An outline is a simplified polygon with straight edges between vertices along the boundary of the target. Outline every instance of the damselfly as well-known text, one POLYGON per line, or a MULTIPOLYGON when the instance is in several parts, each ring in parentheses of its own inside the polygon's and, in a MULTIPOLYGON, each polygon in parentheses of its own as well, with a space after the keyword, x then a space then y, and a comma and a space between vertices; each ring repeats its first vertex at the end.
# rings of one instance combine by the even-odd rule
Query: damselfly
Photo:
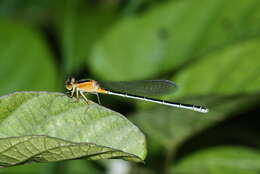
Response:
POLYGON ((167 80, 147 80, 122 82, 120 81, 116 82, 108 81, 82 80, 76 81, 75 78, 69 78, 66 83, 66 88, 70 91, 71 97, 75 95, 78 100, 79 95, 83 97, 86 102, 88 102, 87 97, 86 99, 85 93, 89 93, 96 94, 100 104, 99 94, 106 94, 119 96, 129 98, 141 100, 170 106, 180 108, 187 109, 203 113, 207 113, 208 109, 204 107, 189 104, 185 104, 156 99, 155 98, 145 97, 147 96, 156 95, 160 95, 171 92, 175 89, 176 86, 174 82, 167 80))

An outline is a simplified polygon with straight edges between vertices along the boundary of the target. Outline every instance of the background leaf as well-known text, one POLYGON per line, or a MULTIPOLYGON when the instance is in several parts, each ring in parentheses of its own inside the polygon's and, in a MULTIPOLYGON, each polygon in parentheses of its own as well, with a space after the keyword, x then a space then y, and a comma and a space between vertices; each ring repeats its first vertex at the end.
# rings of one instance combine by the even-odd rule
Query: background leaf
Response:
POLYGON ((7 174, 29 174, 27 173, 34 174, 41 173, 50 172, 50 173, 52 172, 48 171, 49 169, 50 168, 51 168, 48 164, 44 163, 34 163, 36 164, 31 164, 29 168, 28 165, 23 165, 15 166, 11 168, 1 168, 1 172, 7 174))
POLYGON ((71 161, 66 161, 66 164, 64 164, 68 167, 66 167, 66 171, 63 172, 69 174, 71 173, 84 174, 86 173, 86 171, 91 172, 91 174, 100 174, 104 172, 99 171, 94 165, 89 162, 91 161, 81 160, 73 160, 71 161))
POLYGON ((260 44, 260 40, 256 39, 245 42, 225 48, 206 57, 186 68, 178 74, 176 78, 176 82, 180 87, 178 91, 174 95, 175 97, 199 95, 204 94, 214 94, 225 95, 244 93, 248 93, 256 91, 260 91, 260 77, 256 75, 259 74, 260 70, 260 58, 259 60, 260 52, 259 48, 260 44))
POLYGON ((87 105, 83 101, 75 103, 73 100, 62 94, 56 93, 33 92, 31 93, 26 92, 22 93, 16 93, 6 96, 0 97, 0 117, 1 121, 0 132, 0 142, 1 146, 0 155, 0 164, 3 166, 9 166, 23 163, 34 162, 46 162, 80 158, 94 159, 111 158, 121 158, 136 161, 143 161, 146 155, 146 145, 145 138, 138 128, 128 121, 126 118, 119 114, 93 103, 87 105))
POLYGON ((0 9, 1 7, 0 14, 1 18, 18 19, 24 21, 22 22, 27 22, 35 24, 43 24, 47 22, 50 17, 49 15, 50 13, 54 13, 55 6, 59 6, 61 1, 59 0, 55 1, 47 0, 38 0, 30 1, 10 0, 1 0, 0 3, 0 9))
POLYGON ((52 91, 57 89, 59 83, 57 71, 53 59, 53 57, 46 43, 41 35, 37 30, 32 27, 6 20, 0 20, 0 36, 1 40, 0 45, 0 70, 1 88, 0 95, 3 94, 23 90, 47 90, 52 91))
POLYGON ((233 6, 237 1, 214 0, 210 1, 204 0, 199 3, 193 0, 187 1, 170 1, 146 11, 144 13, 122 19, 107 32, 103 38, 99 40, 95 46, 90 60, 92 71, 101 78, 105 79, 128 80, 149 78, 155 76, 164 72, 171 71, 175 68, 187 62, 191 59, 198 58, 205 55, 209 52, 228 45, 260 34, 259 29, 260 25, 258 21, 260 16, 259 9, 259 0, 243 1, 239 5, 233 6), (242 27, 246 22, 248 25, 242 27))
POLYGON ((259 173, 260 169, 260 155, 259 151, 251 148, 246 147, 230 146, 225 146, 221 147, 218 147, 206 149, 192 154, 183 159, 172 169, 172 173, 177 174, 181 174, 192 173, 197 174, 197 173, 220 174, 218 173, 227 174, 231 174, 235 173, 240 174, 255 174, 259 173))
POLYGON ((63 4, 62 8, 56 8, 59 12, 56 20, 58 25, 57 29, 61 35, 60 38, 60 42, 62 46, 62 56, 64 60, 64 67, 67 74, 75 73, 79 73, 79 71, 86 62, 88 64, 89 53, 94 44, 96 40, 103 36, 105 32, 116 20, 115 6, 107 7, 99 7, 94 5, 90 3, 87 3, 81 0, 69 0, 63 4))

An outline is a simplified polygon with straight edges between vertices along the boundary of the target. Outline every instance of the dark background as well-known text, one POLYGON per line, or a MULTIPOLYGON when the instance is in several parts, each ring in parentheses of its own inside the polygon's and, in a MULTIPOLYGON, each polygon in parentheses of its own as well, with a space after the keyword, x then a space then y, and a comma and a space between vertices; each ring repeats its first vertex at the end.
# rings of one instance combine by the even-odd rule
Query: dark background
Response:
MULTIPOLYGON (((202 114, 136 101, 109 96, 101 96, 102 104, 124 115, 140 128, 147 137, 148 155, 144 165, 114 160, 95 161, 77 160, 53 163, 35 164, 0 169, 0 173, 33 173, 37 174, 50 173, 115 173, 143 173, 147 174, 160 173, 204 173, 217 174, 244 173, 249 174, 260 173, 259 105, 260 95, 260 0, 254 0, 141 0, 137 1, 133 0, 54 0, 0 0, 0 80, 1 84, 0 95, 4 95, 17 91, 52 91, 65 92, 64 83, 69 75, 78 78, 90 78, 98 80, 121 80, 168 79, 177 83, 178 89, 175 93, 162 97, 168 100, 206 106, 211 110, 208 114, 202 114)), ((95 100, 94 95, 91 99, 95 100)))

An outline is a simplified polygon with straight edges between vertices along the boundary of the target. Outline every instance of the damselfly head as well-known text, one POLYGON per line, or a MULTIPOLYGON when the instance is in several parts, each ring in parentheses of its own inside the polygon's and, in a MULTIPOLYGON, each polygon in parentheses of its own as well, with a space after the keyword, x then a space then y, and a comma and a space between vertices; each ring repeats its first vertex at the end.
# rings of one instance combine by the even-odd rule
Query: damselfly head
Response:
POLYGON ((69 77, 68 80, 67 80, 65 85, 67 90, 72 90, 74 85, 76 82, 75 78, 71 77, 69 77))

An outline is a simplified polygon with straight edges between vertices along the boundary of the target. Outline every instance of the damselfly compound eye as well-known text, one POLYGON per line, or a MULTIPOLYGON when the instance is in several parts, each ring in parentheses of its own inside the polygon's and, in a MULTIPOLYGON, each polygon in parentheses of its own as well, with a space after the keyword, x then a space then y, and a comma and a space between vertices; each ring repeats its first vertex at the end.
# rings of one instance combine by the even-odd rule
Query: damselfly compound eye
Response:
POLYGON ((72 90, 73 86, 70 84, 66 84, 66 89, 68 90, 72 90))

